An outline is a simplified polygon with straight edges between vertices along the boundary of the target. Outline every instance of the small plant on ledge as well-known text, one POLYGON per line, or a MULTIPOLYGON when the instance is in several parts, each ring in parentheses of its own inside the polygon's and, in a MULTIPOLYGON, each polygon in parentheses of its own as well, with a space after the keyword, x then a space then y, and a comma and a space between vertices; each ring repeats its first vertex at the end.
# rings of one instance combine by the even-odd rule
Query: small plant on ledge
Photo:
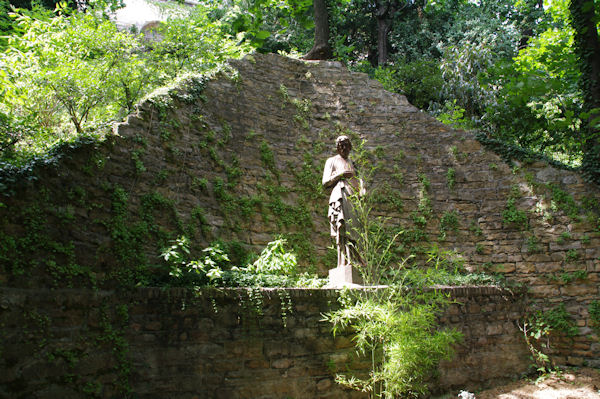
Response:
POLYGON ((169 267, 169 275, 172 279, 166 280, 168 285, 195 287, 203 286, 238 287, 319 287, 325 285, 326 281, 304 273, 298 273, 296 255, 286 249, 287 243, 285 239, 280 238, 274 241, 270 242, 253 263, 248 262, 248 255, 237 256, 243 263, 247 262, 245 266, 237 266, 231 263, 231 257, 227 250, 227 244, 216 242, 202 251, 203 256, 195 260, 191 260, 189 240, 183 236, 173 241, 172 245, 164 250, 161 255, 169 267))

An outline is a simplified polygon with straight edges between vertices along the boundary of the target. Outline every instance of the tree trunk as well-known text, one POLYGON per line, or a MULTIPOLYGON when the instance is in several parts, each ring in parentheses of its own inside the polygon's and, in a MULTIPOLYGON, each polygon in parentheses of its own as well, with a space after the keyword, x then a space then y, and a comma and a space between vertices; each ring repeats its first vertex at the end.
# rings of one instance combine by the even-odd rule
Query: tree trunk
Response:
POLYGON ((594 0, 571 0, 569 7, 571 15, 571 24, 575 31, 574 42, 581 75, 580 86, 583 92, 584 103, 583 108, 589 115, 582 128, 583 156, 583 164, 584 174, 600 183, 600 130, 599 126, 600 110, 600 44, 596 21, 594 0))
POLYGON ((313 0, 314 14, 315 28, 314 43, 313 47, 303 58, 307 60, 325 60, 332 57, 332 50, 329 41, 329 26, 327 5, 325 0, 313 0))
POLYGON ((397 5, 397 0, 378 0, 376 4, 377 7, 375 16, 377 20, 377 35, 378 65, 383 66, 388 60, 388 51, 387 40, 389 32, 390 31, 395 14, 398 10, 397 5))
POLYGON ((378 56, 377 60, 378 66, 383 66, 387 62, 388 58, 387 38, 389 30, 391 25, 391 21, 387 17, 381 18, 377 17, 377 46, 378 56))

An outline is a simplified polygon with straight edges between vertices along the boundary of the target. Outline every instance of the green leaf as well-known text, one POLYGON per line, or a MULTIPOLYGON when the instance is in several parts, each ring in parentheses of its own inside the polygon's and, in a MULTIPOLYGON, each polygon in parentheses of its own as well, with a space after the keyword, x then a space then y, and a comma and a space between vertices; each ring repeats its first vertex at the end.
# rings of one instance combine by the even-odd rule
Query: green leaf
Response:
POLYGON ((270 36, 271 34, 270 32, 266 31, 263 30, 256 33, 255 37, 259 40, 264 40, 270 36))

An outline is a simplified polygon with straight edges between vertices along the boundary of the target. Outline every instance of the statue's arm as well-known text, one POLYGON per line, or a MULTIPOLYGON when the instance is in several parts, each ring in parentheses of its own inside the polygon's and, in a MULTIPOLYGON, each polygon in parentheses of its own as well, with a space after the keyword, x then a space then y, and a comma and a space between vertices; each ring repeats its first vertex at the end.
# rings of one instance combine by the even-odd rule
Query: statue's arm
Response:
POLYGON ((334 158, 329 158, 326 162, 322 181, 322 185, 326 188, 332 187, 334 185, 340 180, 344 178, 348 178, 353 177, 355 173, 354 170, 343 170, 339 172, 334 171, 334 158))
POLYGON ((324 188, 328 188, 332 186, 336 183, 339 178, 336 180, 337 175, 336 177, 334 174, 333 167, 333 158, 328 158, 325 165, 322 181, 322 184, 324 188))

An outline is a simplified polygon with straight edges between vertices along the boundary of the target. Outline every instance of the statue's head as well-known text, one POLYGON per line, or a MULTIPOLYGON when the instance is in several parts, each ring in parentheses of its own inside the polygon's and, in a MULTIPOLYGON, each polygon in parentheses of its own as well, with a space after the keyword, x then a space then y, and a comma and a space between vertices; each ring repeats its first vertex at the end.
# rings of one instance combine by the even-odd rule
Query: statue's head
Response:
POLYGON ((349 137, 345 135, 340 135, 336 140, 336 146, 338 154, 340 154, 343 158, 347 158, 352 148, 352 146, 349 137))

